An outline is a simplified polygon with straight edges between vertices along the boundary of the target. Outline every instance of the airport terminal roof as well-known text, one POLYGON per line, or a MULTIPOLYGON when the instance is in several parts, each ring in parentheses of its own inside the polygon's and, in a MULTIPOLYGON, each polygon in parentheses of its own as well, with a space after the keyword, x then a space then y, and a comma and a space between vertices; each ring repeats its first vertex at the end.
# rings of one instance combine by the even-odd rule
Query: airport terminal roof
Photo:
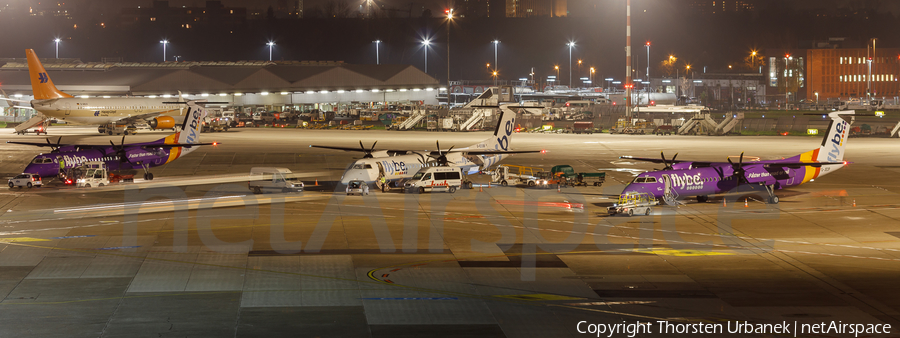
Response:
MULTIPOLYGON (((102 63, 82 63, 76 60, 57 62, 42 60, 49 75, 56 85, 78 94, 120 94, 143 95, 173 93, 180 91, 187 93, 214 93, 295 92, 311 90, 339 90, 413 88, 439 87, 440 82, 411 65, 352 65, 337 61, 273 61, 195 62, 136 63, 124 62, 102 63)), ((30 94, 31 90, 27 64, 24 59, 0 59, 0 86, 10 93, 30 94)))

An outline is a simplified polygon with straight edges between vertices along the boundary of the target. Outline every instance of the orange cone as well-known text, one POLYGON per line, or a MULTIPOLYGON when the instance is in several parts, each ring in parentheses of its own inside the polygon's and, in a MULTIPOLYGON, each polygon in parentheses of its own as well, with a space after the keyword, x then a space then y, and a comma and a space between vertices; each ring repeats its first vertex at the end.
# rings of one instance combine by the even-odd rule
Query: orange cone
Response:
POLYGON ((744 207, 749 207, 748 204, 748 199, 745 198, 745 202, 744 207))
POLYGON ((727 207, 727 199, 725 198, 723 198, 723 207, 727 207))
POLYGON ((489 182, 488 188, 491 188, 491 182, 489 182))
POLYGON ((557 186, 557 192, 561 192, 559 183, 557 186))
POLYGON ((479 192, 483 192, 483 185, 479 185, 479 192))
POLYGON ((857 206, 854 198, 853 201, 852 206, 855 207, 857 206))
POLYGON ((315 183, 315 185, 318 186, 318 182, 316 178, 315 183))

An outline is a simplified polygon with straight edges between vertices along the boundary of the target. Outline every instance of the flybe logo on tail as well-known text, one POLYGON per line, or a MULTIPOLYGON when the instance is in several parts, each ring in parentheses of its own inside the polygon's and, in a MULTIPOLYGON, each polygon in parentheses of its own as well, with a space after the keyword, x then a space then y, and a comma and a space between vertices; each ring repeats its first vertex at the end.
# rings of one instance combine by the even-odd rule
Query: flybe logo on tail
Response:
POLYGON ((48 74, 44 72, 40 72, 42 73, 39 73, 39 82, 43 84, 43 83, 47 83, 49 80, 48 74))
POLYGON ((507 151, 509 143, 509 138, 514 130, 514 119, 510 119, 512 120, 507 121, 505 125, 500 127, 504 128, 503 129, 504 135, 497 138, 497 142, 501 150, 507 151))
POLYGON ((846 121, 842 121, 837 123, 835 127, 834 133, 831 137, 831 148, 827 155, 827 160, 831 162, 839 161, 841 154, 841 148, 845 139, 847 132, 847 128, 848 124, 846 121))

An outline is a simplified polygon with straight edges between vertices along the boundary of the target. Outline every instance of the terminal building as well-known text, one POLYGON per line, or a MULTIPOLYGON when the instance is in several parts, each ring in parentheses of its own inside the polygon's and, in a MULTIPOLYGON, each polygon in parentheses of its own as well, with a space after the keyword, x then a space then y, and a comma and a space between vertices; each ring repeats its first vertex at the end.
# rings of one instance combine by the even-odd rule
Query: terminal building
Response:
MULTIPOLYGON (((59 89, 75 96, 105 97, 122 96, 176 97, 180 94, 189 99, 206 99, 210 101, 224 101, 235 107, 262 107, 280 111, 288 108, 299 111, 316 109, 338 111, 352 106, 373 107, 390 103, 438 104, 438 94, 446 95, 446 89, 437 80, 411 65, 357 65, 327 61, 273 61, 197 62, 135 63, 131 62, 99 63, 85 63, 72 59, 43 59, 42 63, 59 89)), ((30 99, 32 94, 26 59, 0 59, 0 88, 11 97, 30 99)), ((4 107, 6 101, 0 101, 6 115, 24 116, 26 112, 12 107, 4 107)))

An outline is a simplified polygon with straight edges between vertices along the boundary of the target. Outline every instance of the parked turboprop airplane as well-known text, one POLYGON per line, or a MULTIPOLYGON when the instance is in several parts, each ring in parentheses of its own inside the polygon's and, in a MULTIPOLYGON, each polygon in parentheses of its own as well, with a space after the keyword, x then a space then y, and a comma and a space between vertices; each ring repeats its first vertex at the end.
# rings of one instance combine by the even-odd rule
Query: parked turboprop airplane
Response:
MULTIPOLYGON (((116 134, 129 134, 128 126, 132 126, 138 123, 145 123, 153 129, 173 129, 176 125, 176 117, 183 116, 185 105, 180 102, 169 102, 173 99, 159 98, 81 98, 70 95, 57 89, 33 50, 29 48, 26 52, 34 99, 30 102, 30 106, 48 118, 54 118, 77 124, 100 125, 97 131, 111 135, 116 134)), ((30 101, 9 99, 4 100, 26 103, 30 101)), ((41 119, 37 118, 34 122, 39 123, 41 119)))
POLYGON ((471 173, 485 169, 498 162, 504 158, 517 153, 535 153, 541 151, 513 151, 509 148, 512 134, 515 130, 515 122, 516 112, 511 109, 515 105, 501 105, 499 122, 495 129, 492 137, 466 148, 441 150, 438 141, 436 151, 374 150, 375 143, 367 150, 360 141, 360 148, 354 148, 310 145, 310 147, 365 152, 364 157, 350 164, 341 179, 341 183, 346 184, 352 180, 362 180, 368 183, 378 182, 383 175, 389 183, 410 178, 421 168, 427 166, 447 165, 458 166, 471 173))
POLYGON ((661 163, 666 166, 663 170, 647 172, 639 175, 623 190, 623 195, 627 192, 638 192, 649 193, 671 205, 675 205, 678 200, 693 196, 700 202, 708 201, 708 195, 735 192, 739 186, 764 187, 768 195, 768 203, 776 204, 779 200, 773 191, 803 184, 848 165, 843 160, 850 124, 841 115, 855 115, 855 111, 828 112, 831 122, 819 148, 786 159, 759 161, 743 163, 743 152, 736 164, 729 157, 727 162, 676 161, 677 153, 670 161, 662 154, 662 159, 638 158, 624 156, 620 158, 661 163))
POLYGON ((110 141, 110 145, 60 144, 61 138, 54 145, 48 138, 46 143, 8 141, 7 143, 49 147, 53 149, 51 153, 36 155, 23 172, 28 173, 36 173, 43 177, 57 176, 69 169, 76 167, 85 162, 92 161, 104 161, 110 170, 125 170, 144 169, 144 179, 153 180, 153 174, 149 172, 149 168, 168 163, 194 150, 200 145, 216 145, 217 143, 199 143, 200 123, 207 111, 195 102, 188 101, 184 121, 181 127, 181 131, 156 141, 145 143, 124 144, 124 135, 121 144, 117 145, 110 141))

